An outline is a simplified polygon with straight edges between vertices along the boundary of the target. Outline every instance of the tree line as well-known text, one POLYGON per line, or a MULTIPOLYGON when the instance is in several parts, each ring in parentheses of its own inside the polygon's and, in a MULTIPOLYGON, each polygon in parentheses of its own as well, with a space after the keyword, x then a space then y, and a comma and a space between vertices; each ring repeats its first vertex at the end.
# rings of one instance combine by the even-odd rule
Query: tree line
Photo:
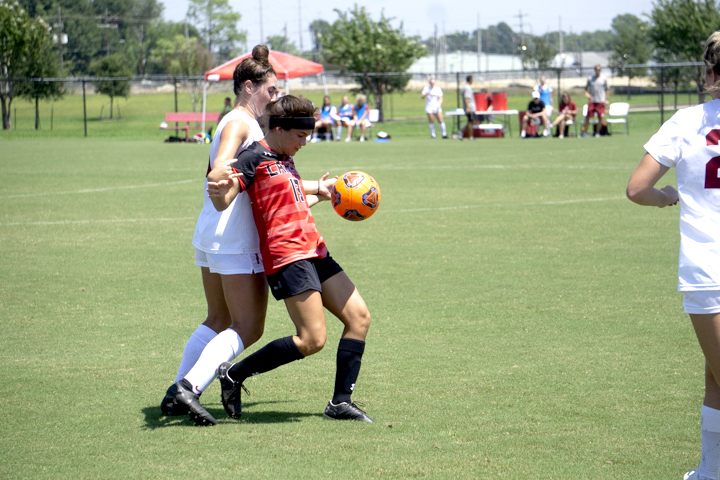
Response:
MULTIPOLYGON (((182 77, 201 75, 211 68, 248 50, 246 32, 237 29, 242 15, 232 10, 227 0, 190 0, 185 22, 170 22, 162 19, 163 5, 157 0, 0 0, 0 99, 4 129, 10 129, 10 108, 13 98, 18 96, 36 101, 63 96, 62 83, 22 80, 92 75, 109 79, 93 84, 98 92, 114 97, 129 95, 129 83, 121 78, 157 74, 166 74, 182 77)), ((407 71, 414 61, 438 48, 437 39, 405 36, 402 24, 396 27, 392 19, 381 15, 379 20, 373 20, 365 8, 356 6, 346 12, 335 10, 338 19, 332 23, 316 19, 308 25, 313 45, 311 52, 302 52, 284 35, 268 36, 266 41, 273 49, 309 57, 343 73, 357 73, 361 89, 372 96, 382 116, 383 94, 404 89, 410 76, 384 76, 383 73, 407 71)), ((611 66, 617 73, 631 77, 641 71, 626 67, 647 63, 650 58, 663 63, 697 61, 697 48, 720 24, 720 0, 657 0, 646 20, 627 14, 614 17, 610 30, 562 35, 564 51, 611 51, 611 66)), ((479 35, 483 53, 518 54, 527 68, 548 68, 559 51, 561 32, 550 32, 541 36, 515 32, 503 21, 496 25, 471 32, 455 32, 443 37, 446 51, 477 51, 479 35)), ((687 75, 678 69, 668 72, 667 80, 677 84, 688 81, 687 75)), ((699 68, 694 80, 700 87, 702 79, 699 68)))

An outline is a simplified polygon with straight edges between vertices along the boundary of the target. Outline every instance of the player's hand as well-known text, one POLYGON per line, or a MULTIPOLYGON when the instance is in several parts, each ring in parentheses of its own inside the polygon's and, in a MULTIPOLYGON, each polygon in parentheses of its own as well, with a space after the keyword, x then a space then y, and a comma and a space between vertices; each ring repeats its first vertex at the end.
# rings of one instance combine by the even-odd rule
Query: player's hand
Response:
POLYGON ((208 182, 208 186, 207 190, 210 198, 217 198, 224 197, 228 192, 233 185, 233 181, 228 179, 217 182, 208 182))
POLYGON ((659 208, 663 208, 667 206, 673 206, 677 204, 679 199, 677 190, 670 185, 668 185, 659 190, 665 196, 665 200, 662 205, 659 206, 659 208))
POLYGON ((222 180, 231 179, 234 172, 231 166, 236 162, 236 158, 231 158, 231 159, 223 161, 217 163, 212 170, 208 173, 207 177, 209 182, 218 182, 222 180))
POLYGON ((320 179, 318 183, 318 192, 317 196, 323 200, 331 200, 331 189, 335 182, 339 178, 338 175, 328 180, 329 172, 326 172, 320 179))

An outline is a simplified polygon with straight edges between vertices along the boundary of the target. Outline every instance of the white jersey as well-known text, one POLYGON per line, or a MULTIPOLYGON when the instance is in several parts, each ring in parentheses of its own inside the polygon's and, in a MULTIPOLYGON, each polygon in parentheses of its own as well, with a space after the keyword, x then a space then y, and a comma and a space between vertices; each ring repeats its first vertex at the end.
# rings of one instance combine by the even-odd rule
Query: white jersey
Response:
MULTIPOLYGON (((198 219, 192 244, 200 250, 207 253, 226 254, 245 254, 260 253, 258 233, 254 222, 250 200, 247 193, 243 192, 234 199, 227 209, 221 212, 217 211, 208 195, 206 178, 204 184, 204 205, 198 219)), ((264 135, 257 121, 242 111, 234 109, 223 117, 217 127, 210 149, 209 164, 212 169, 219 148, 222 131, 229 121, 241 119, 249 126, 249 135, 247 140, 241 144, 235 155, 248 148, 253 142, 261 140, 264 135)))
POLYGON ((677 182, 680 204, 680 232, 681 236, 678 277, 678 290, 682 292, 704 290, 720 290, 720 145, 720 100, 714 100, 707 103, 678 111, 645 145, 646 151, 661 164, 676 169, 677 182))
POLYGON ((423 88, 421 95, 425 96, 426 102, 425 109, 426 113, 437 113, 441 107, 441 103, 440 101, 443 96, 442 89, 436 85, 431 88, 430 88, 429 84, 423 88))

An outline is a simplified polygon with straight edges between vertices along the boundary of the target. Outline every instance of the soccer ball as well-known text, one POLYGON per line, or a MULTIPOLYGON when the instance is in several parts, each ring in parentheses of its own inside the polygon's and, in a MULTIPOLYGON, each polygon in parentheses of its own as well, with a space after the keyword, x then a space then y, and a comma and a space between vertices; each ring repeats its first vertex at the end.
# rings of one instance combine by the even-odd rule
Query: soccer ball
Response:
POLYGON ((360 221, 368 218, 374 214, 378 207, 380 202, 381 196, 380 188, 374 178, 364 172, 356 171, 350 171, 339 177, 333 186, 331 192, 331 201, 334 209, 340 216, 348 220, 355 221, 360 221))

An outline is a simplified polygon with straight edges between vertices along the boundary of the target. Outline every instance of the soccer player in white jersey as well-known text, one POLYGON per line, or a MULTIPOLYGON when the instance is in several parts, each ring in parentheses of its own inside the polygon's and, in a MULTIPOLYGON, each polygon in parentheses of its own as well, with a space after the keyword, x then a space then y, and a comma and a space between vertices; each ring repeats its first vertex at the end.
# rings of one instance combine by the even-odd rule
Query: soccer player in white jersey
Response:
POLYGON ((683 480, 718 480, 720 469, 720 334, 720 62, 720 30, 708 37, 703 57, 706 66, 705 84, 712 101, 678 111, 645 145, 646 153, 630 178, 627 189, 628 198, 638 204, 663 208, 680 202, 680 233, 681 237, 678 276, 678 290, 683 293, 683 305, 690 318, 706 360, 705 371, 705 393, 701 414, 701 461, 698 467, 687 472, 683 480), (659 189, 654 186, 668 170, 676 167, 677 191, 671 184, 659 189))
MULTIPOLYGON (((193 241, 196 251, 196 265, 200 266, 208 310, 208 317, 192 334, 185 347, 175 381, 168 389, 160 408, 165 415, 188 415, 197 425, 210 425, 216 422, 199 404, 198 397, 215 378, 219 364, 233 359, 263 335, 268 294, 258 235, 247 195, 239 195, 230 207, 223 212, 216 211, 206 191, 203 209, 199 216, 193 241)), ((237 104, 219 123, 210 151, 208 170, 224 168, 232 174, 231 166, 238 154, 265 136, 257 120, 277 92, 277 77, 268 59, 269 49, 264 45, 257 45, 250 56, 237 65, 233 78, 237 104)), ((319 193, 319 182, 305 182, 304 187, 319 193)))
MULTIPOLYGON (((214 380, 218 364, 233 358, 262 336, 267 306, 267 290, 264 271, 260 255, 258 234, 253 221, 249 198, 240 195, 232 207, 224 212, 217 212, 205 191, 203 210, 199 216, 193 240, 196 251, 196 265, 200 266, 204 290, 208 306, 208 317, 193 333, 186 344, 176 377, 161 404, 161 409, 164 415, 194 415, 190 406, 193 395, 197 396, 214 380), (190 387, 185 389, 181 382, 186 379, 190 387)), ((236 105, 219 123, 210 150, 208 171, 218 164, 235 158, 239 152, 264 136, 256 118, 262 114, 266 105, 275 97, 277 90, 277 77, 268 59, 269 49, 264 45, 258 45, 253 50, 251 57, 244 59, 236 68, 233 76, 236 105)))
POLYGON ((424 87, 421 93, 422 98, 426 99, 425 111, 428 117, 430 133, 432 138, 436 138, 436 133, 434 121, 437 117, 437 121, 441 128, 442 136, 443 138, 447 138, 447 132, 445 123, 443 117, 442 111, 443 93, 441 88, 435 84, 435 80, 431 78, 428 85, 424 87))

